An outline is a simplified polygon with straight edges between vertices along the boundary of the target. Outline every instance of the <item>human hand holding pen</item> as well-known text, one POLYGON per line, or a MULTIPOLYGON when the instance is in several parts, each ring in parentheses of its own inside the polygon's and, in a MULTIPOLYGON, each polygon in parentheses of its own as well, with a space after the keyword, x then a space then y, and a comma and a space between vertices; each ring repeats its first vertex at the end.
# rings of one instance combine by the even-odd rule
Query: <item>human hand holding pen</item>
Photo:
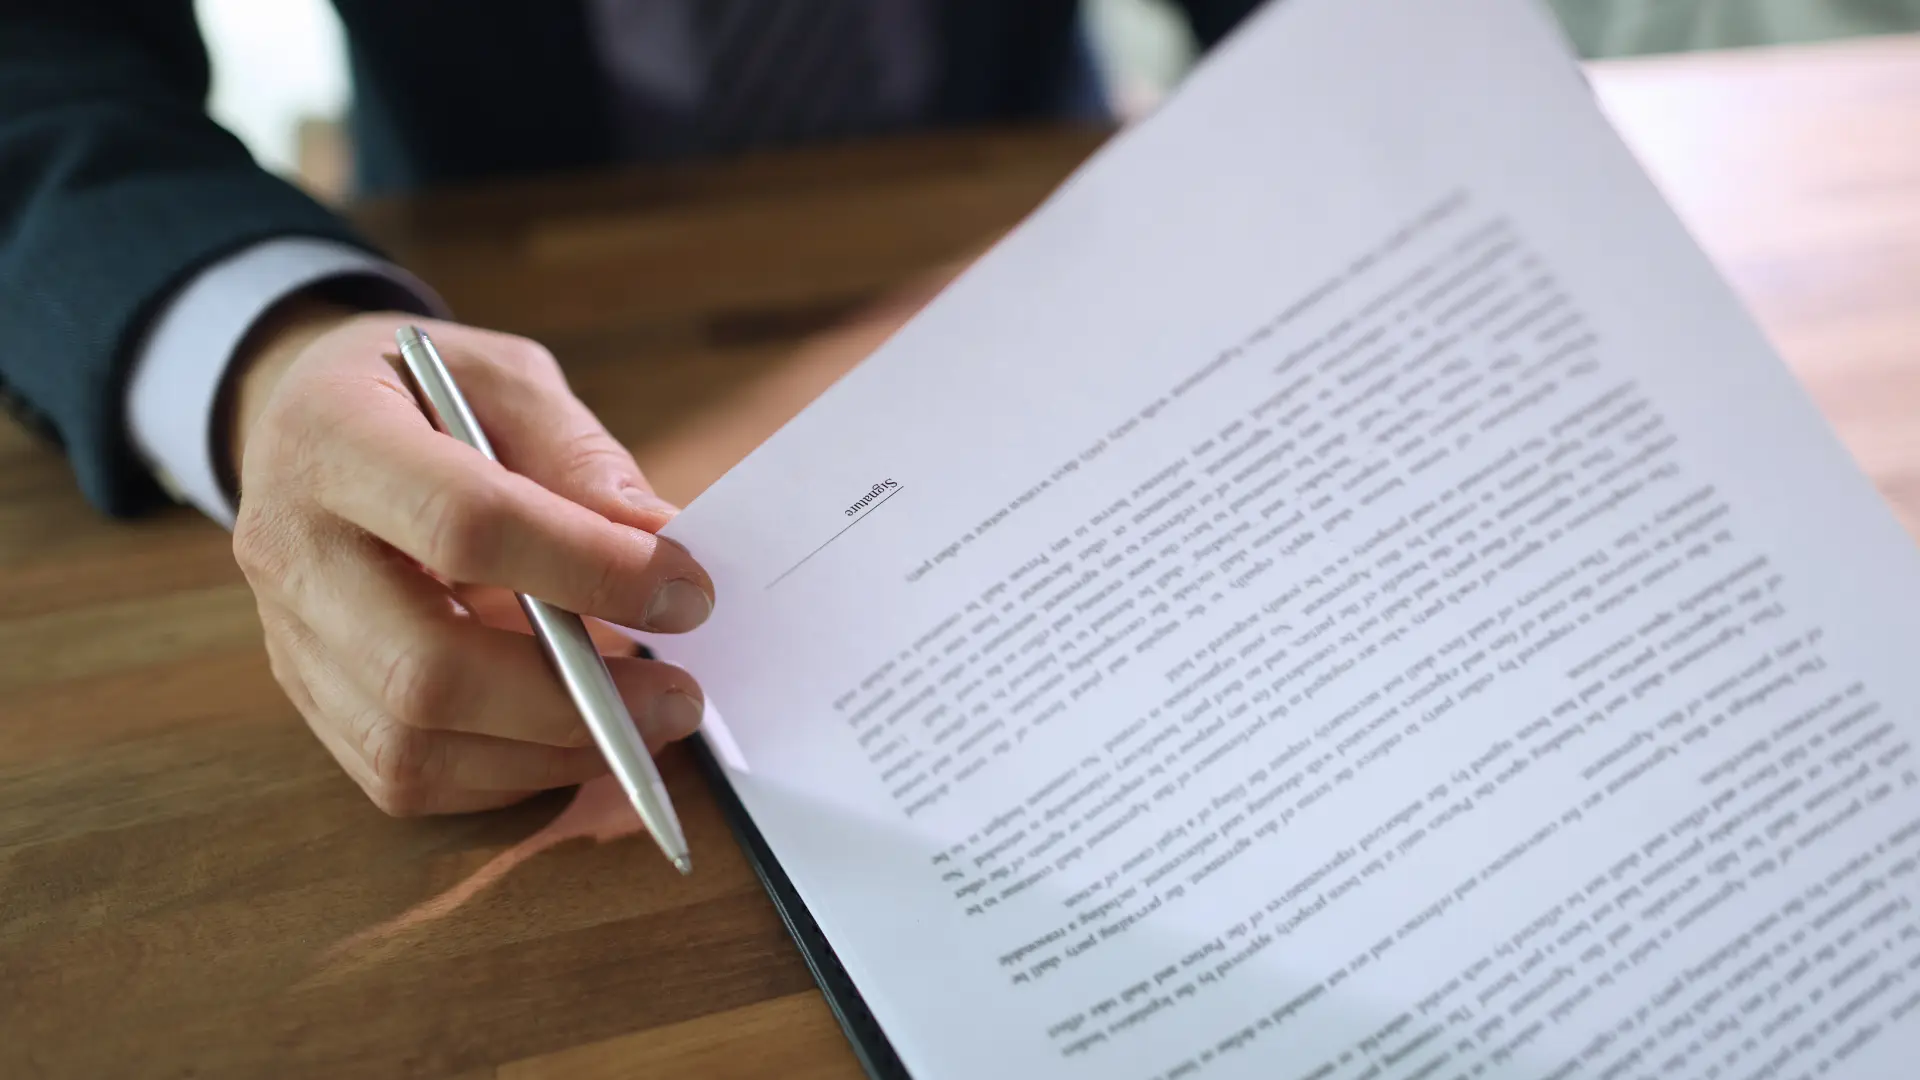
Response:
MULTIPOLYGON (((435 431, 391 360, 395 329, 413 319, 315 306, 278 312, 233 385, 232 455, 241 492, 233 549, 256 594, 274 674, 321 741, 378 807, 397 816, 487 809, 601 774, 607 766, 533 638, 474 615, 473 588, 487 586, 531 594, 586 616, 671 634, 699 626, 712 606, 712 581, 689 555, 654 535, 675 511, 653 495, 631 458, 572 394, 549 354, 531 341, 444 323, 423 321, 507 468, 435 431)), ((652 661, 614 656, 606 666, 650 749, 692 733, 700 720, 701 691, 685 671, 652 661)))

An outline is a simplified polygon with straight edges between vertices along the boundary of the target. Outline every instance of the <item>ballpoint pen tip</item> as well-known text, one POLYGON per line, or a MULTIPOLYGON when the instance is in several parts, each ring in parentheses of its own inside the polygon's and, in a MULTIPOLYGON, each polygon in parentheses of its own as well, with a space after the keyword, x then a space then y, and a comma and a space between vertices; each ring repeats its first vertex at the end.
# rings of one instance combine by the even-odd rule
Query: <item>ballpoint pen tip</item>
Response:
POLYGON ((681 855, 673 860, 675 867, 684 875, 690 875, 691 871, 691 860, 689 855, 681 855))

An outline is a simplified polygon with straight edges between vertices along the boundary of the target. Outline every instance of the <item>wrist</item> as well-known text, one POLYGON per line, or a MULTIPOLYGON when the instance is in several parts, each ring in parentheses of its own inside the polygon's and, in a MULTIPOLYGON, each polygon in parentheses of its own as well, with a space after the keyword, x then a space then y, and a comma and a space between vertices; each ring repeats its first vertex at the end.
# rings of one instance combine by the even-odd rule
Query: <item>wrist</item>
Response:
POLYGON ((269 402, 276 385, 311 343, 364 312, 303 293, 286 299, 262 316, 242 341, 221 387, 215 413, 213 458, 220 479, 229 496, 238 499, 238 481, 248 436, 269 402))

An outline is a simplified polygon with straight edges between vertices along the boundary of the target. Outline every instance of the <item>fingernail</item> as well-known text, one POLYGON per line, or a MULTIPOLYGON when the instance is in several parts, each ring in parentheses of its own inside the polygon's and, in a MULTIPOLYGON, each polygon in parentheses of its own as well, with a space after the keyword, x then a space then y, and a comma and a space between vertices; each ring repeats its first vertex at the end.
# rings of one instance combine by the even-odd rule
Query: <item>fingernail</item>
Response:
POLYGON ((650 718, 654 734, 658 737, 669 741, 682 739, 694 733, 702 722, 704 709, 703 704, 686 693, 675 691, 663 695, 656 699, 650 718))
POLYGON ((645 489, 635 486, 626 486, 620 493, 623 501, 633 508, 644 512, 659 513, 671 516, 678 512, 678 508, 645 489))
POLYGON ((683 580, 673 580, 662 586, 655 594, 646 614, 646 629, 660 632, 675 633, 689 631, 701 625, 710 614, 712 605, 706 593, 693 583, 683 580))

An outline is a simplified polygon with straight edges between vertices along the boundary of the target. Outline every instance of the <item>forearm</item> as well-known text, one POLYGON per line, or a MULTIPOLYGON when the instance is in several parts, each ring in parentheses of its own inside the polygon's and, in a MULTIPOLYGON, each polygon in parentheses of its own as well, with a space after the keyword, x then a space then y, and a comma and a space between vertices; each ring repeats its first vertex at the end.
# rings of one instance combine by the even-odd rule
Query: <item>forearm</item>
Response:
POLYGON ((153 318, 198 272, 235 252, 272 237, 316 236, 363 248, 347 225, 293 188, 259 170, 241 145, 207 118, 199 104, 206 90, 206 69, 187 0, 69 0, 61 4, 16 0, 0 16, 0 190, 0 387, 64 447, 85 495, 106 513, 131 514, 152 506, 163 497, 128 436, 125 383, 153 318))

